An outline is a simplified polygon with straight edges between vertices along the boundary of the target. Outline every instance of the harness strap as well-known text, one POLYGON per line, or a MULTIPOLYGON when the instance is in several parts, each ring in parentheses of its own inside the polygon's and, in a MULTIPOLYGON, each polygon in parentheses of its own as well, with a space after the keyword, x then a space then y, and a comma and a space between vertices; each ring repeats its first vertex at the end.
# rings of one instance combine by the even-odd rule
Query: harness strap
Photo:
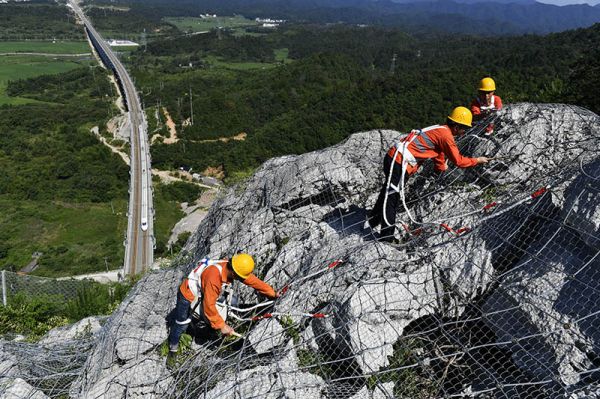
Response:
MULTIPOLYGON (((395 162, 397 155, 400 154, 402 155, 402 162, 403 174, 407 164, 413 166, 413 167, 417 165, 417 161, 413 154, 407 147, 422 133, 422 130, 412 130, 409 135, 405 137, 395 144, 396 149, 393 158, 393 162, 395 162)), ((394 163, 392 163, 390 168, 387 187, 388 187, 388 192, 400 192, 400 186, 392 183, 391 179, 394 163)))
MULTIPOLYGON (((383 209, 383 220, 388 227, 392 224, 388 221, 386 212, 387 206, 388 195, 394 192, 401 193, 403 202, 404 204, 404 183, 407 165, 416 166, 417 162, 414 156, 407 147, 422 133, 422 130, 412 130, 409 135, 402 139, 395 145, 396 149, 390 165, 387 182, 387 191, 384 198, 383 209), (393 167, 394 168, 396 162, 396 158, 399 153, 402 155, 402 170, 399 185, 392 184, 393 167)), ((409 217, 413 218, 409 213, 409 217)))
POLYGON ((490 105, 483 105, 483 104, 479 97, 477 97, 477 100, 482 110, 491 110, 496 108, 495 105, 495 97, 496 96, 492 95, 490 105))

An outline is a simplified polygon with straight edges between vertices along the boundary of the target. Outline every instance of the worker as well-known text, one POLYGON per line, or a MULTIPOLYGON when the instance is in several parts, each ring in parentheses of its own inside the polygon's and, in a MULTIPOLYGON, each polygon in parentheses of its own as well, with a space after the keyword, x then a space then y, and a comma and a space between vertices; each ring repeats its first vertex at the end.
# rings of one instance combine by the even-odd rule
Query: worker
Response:
POLYGON ((446 157, 458 167, 467 168, 486 163, 491 159, 486 157, 470 158, 462 156, 458 149, 454 138, 463 135, 466 129, 472 127, 472 113, 465 107, 459 106, 454 109, 447 118, 446 125, 435 125, 419 130, 414 130, 389 149, 384 159, 384 167, 385 181, 375 205, 369 214, 364 227, 373 229, 381 224, 380 236, 381 240, 398 243, 394 236, 396 214, 400 199, 400 194, 408 176, 415 174, 426 159, 433 159, 435 171, 442 173, 447 169, 446 157))
MULTIPOLYGON (((483 119, 492 113, 501 109, 502 107, 502 101, 500 97, 495 94, 496 87, 495 82, 491 77, 485 77, 480 82, 478 91, 478 95, 472 102, 470 107, 473 115, 473 119, 476 121, 483 119)), ((485 134, 488 135, 492 134, 494 130, 494 124, 490 123, 486 128, 485 134)))
POLYGON ((234 329, 226 323, 220 315, 216 307, 216 303, 223 290, 223 286, 232 284, 234 280, 238 280, 251 287, 262 294, 273 299, 279 296, 270 285, 261 280, 253 274, 255 263, 251 255, 244 253, 234 255, 231 259, 218 260, 202 259, 183 281, 178 290, 176 306, 174 312, 175 320, 171 327, 168 338, 169 352, 167 360, 168 365, 174 362, 178 349, 180 337, 191 321, 190 316, 191 304, 197 299, 201 308, 201 314, 204 320, 213 329, 227 336, 235 333, 234 329))

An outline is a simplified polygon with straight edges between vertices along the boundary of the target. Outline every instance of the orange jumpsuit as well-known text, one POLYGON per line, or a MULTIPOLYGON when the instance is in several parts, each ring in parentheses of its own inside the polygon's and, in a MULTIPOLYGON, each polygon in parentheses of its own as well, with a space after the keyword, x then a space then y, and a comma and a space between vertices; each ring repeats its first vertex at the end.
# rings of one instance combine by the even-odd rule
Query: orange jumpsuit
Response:
MULTIPOLYGON (((218 261, 220 268, 213 265, 206 267, 200 275, 200 284, 195 287, 192 285, 197 283, 189 278, 184 280, 180 287, 181 294, 189 301, 192 302, 196 299, 199 287, 201 289, 203 310, 204 316, 211 325, 213 329, 218 329, 222 328, 225 322, 219 314, 216 308, 216 303, 221 293, 223 284, 231 284, 234 280, 228 279, 227 266, 227 260, 218 261)), ((251 287, 270 298, 275 298, 276 294, 272 287, 258 278, 253 273, 242 282, 246 285, 251 287)))
MULTIPOLYGON (((433 159, 435 171, 445 171, 447 168, 446 157, 457 166, 463 168, 467 168, 477 165, 477 159, 462 156, 459 151, 451 131, 449 127, 445 125, 436 125, 422 129, 415 139, 408 145, 408 149, 415 159, 417 164, 407 164, 407 174, 410 175, 415 173, 423 162, 428 159, 433 159)), ((396 152, 397 144, 390 148, 387 154, 391 157, 395 157, 395 161, 400 164, 402 163, 402 157, 401 152, 396 152)))
POLYGON ((406 168, 406 174, 411 175, 417 172, 422 163, 429 159, 433 159, 435 171, 443 171, 447 170, 446 157, 460 168, 467 168, 477 165, 477 159, 461 156, 451 131, 447 125, 436 125, 414 132, 390 148, 384 159, 384 168, 385 180, 375 205, 368 216, 368 222, 371 228, 381 224, 380 240, 393 241, 397 208, 399 204, 402 176, 402 149, 407 145, 405 153, 407 163, 406 168))
MULTIPOLYGON (((496 111, 502 109, 502 101, 500 97, 496 95, 492 95, 490 105, 483 105, 482 101, 478 96, 473 100, 470 106, 471 111, 473 115, 474 120, 478 120, 484 117, 484 111, 496 111)), ((491 135, 494 131, 495 123, 490 123, 486 128, 486 135, 491 135)))
POLYGON ((500 97, 496 95, 492 95, 491 102, 490 106, 484 106, 481 101, 479 97, 477 97, 471 102, 470 109, 474 117, 481 115, 484 110, 498 110, 502 109, 502 101, 500 97))

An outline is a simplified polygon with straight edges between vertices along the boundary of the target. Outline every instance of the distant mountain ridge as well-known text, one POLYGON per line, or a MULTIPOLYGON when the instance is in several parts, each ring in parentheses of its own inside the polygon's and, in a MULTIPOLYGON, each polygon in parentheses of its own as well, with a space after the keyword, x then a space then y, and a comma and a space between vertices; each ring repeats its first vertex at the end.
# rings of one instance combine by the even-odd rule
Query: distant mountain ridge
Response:
MULTIPOLYGON (((490 1, 480 0, 453 0, 457 3, 468 4, 486 3, 511 4, 529 5, 539 3, 535 0, 494 0, 490 1)), ((389 0, 395 3, 401 4, 418 3, 422 3, 433 2, 433 0, 389 0)), ((376 2, 379 0, 371 0, 376 2)))
POLYGON ((587 5, 556 6, 536 2, 532 0, 500 0, 492 2, 483 2, 479 0, 437 0, 433 1, 421 0, 414 1, 404 0, 261 0, 203 0, 196 4, 199 9, 223 14, 230 13, 241 13, 247 16, 273 16, 293 20, 322 23, 342 22, 346 23, 379 25, 401 27, 414 32, 429 31, 491 35, 522 34, 544 34, 590 26, 600 21, 600 7, 587 5))

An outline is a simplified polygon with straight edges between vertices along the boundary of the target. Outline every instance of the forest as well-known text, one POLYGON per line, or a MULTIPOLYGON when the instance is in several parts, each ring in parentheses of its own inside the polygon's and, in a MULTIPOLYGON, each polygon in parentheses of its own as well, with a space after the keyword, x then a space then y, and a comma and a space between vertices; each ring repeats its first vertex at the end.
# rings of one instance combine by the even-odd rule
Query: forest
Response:
POLYGON ((234 36, 220 30, 201 35, 183 36, 152 42, 132 55, 129 62, 146 104, 160 104, 168 109, 178 125, 179 142, 169 145, 158 142, 152 146, 154 167, 171 169, 187 164, 200 171, 208 167, 223 167, 228 177, 248 172, 270 157, 286 154, 297 154, 335 144, 354 132, 382 128, 404 131, 441 122, 453 106, 469 103, 476 93, 477 82, 484 76, 490 75, 496 79, 499 95, 507 102, 568 102, 599 111, 598 101, 592 93, 597 89, 598 51, 594 45, 600 38, 600 26, 543 36, 532 35, 494 38, 454 35, 412 35, 399 30, 369 27, 304 25, 289 24, 270 34, 259 36, 234 36), (230 137, 243 132, 248 135, 245 141, 209 141, 219 137, 230 137), (288 52, 288 62, 274 60, 274 54, 284 49, 288 52), (184 123, 190 121, 194 109, 194 124, 184 123))
POLYGON ((73 16, 66 7, 58 7, 55 1, 49 0, 35 0, 25 3, 15 3, 1 4, 0 9, 0 40, 25 40, 40 39, 44 40, 57 39, 71 39, 82 40, 81 30, 76 24, 73 16))

